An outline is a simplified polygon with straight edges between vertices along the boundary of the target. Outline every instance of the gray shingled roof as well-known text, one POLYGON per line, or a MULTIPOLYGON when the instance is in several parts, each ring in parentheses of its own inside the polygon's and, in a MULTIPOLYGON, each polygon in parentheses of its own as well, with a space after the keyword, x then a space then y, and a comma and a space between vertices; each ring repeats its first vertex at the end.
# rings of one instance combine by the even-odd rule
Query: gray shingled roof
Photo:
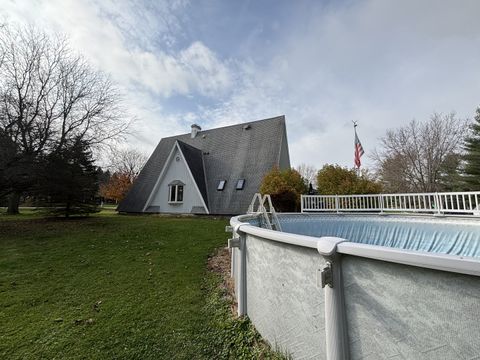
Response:
POLYGON ((240 214, 246 211, 254 193, 258 192, 263 176, 275 166, 284 167, 290 166, 287 145, 283 144, 286 153, 281 161, 282 142, 286 142, 285 116, 280 116, 274 118, 250 122, 224 127, 201 131, 192 139, 190 133, 161 139, 158 145, 142 170, 138 178, 125 198, 118 207, 119 212, 142 212, 146 202, 160 174, 174 144, 178 141, 187 160, 189 166, 202 194, 209 201, 205 201, 211 214, 240 214), (245 179, 245 186, 243 190, 235 190, 237 179, 245 179), (226 180, 226 185, 224 191, 217 191, 217 187, 220 180, 226 180), (204 174, 204 180, 203 185, 201 178, 202 167, 204 174), (249 128, 245 129, 248 123, 249 128))

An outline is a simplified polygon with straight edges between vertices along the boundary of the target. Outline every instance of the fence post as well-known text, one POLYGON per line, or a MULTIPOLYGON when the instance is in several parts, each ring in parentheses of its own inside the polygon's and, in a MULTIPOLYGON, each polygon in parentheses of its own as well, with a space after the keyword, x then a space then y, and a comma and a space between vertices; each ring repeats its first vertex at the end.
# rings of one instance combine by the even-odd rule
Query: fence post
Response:
POLYGON ((301 213, 304 213, 304 201, 305 197, 304 196, 306 195, 301 195, 301 213))
POLYGON ((442 207, 439 194, 437 193, 439 192, 435 192, 435 199, 437 211, 438 216, 439 215, 441 215, 442 211, 442 207))
POLYGON ((335 195, 335 209, 338 214, 339 212, 339 200, 338 195, 335 195))
POLYGON ((382 215, 384 212, 384 196, 383 194, 379 194, 380 212, 382 215))

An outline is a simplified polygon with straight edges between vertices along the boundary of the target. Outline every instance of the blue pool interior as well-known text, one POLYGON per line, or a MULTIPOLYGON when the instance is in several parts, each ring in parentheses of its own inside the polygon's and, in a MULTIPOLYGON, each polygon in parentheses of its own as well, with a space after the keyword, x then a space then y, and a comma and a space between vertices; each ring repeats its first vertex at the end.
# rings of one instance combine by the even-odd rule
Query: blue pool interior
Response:
POLYGON ((329 236, 339 237, 352 242, 426 252, 455 255, 469 257, 480 258, 480 219, 446 218, 403 216, 324 214, 279 214, 279 220, 283 231, 285 232, 316 237, 329 236))

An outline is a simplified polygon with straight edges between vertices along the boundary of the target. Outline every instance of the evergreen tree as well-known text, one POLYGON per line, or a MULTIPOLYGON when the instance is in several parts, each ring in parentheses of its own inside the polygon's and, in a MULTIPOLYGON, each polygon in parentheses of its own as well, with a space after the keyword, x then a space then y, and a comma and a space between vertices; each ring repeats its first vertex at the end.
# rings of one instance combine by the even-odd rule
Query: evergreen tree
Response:
POLYGON ((54 214, 69 216, 75 214, 86 214, 98 211, 96 201, 96 195, 98 191, 98 169, 93 163, 92 155, 88 145, 78 139, 72 146, 65 147, 46 156, 44 160, 44 165, 40 173, 38 192, 45 205, 50 206, 50 212, 54 214))
POLYGON ((30 188, 35 181, 35 172, 38 166, 38 161, 35 161, 31 154, 20 154, 16 145, 6 133, 0 129, 0 202, 2 206, 6 206, 11 210, 11 214, 18 214, 18 206, 20 198, 23 192, 30 188))
POLYGON ((471 127, 472 132, 470 136, 466 138, 465 143, 465 150, 468 152, 465 156, 466 165, 465 166, 465 180, 471 191, 472 190, 480 190, 480 108, 477 108, 476 113, 475 120, 471 127))

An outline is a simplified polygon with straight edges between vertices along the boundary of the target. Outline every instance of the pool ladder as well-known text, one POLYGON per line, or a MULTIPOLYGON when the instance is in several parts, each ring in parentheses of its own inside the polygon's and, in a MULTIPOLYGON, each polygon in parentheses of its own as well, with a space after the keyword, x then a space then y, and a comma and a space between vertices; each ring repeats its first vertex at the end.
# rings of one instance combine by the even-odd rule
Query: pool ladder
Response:
POLYGON ((256 193, 254 196, 248 209, 248 214, 258 214, 260 217, 261 226, 266 228, 272 230, 282 231, 280 223, 276 212, 274 207, 272 203, 271 197, 268 193, 262 196, 260 193, 256 193))

